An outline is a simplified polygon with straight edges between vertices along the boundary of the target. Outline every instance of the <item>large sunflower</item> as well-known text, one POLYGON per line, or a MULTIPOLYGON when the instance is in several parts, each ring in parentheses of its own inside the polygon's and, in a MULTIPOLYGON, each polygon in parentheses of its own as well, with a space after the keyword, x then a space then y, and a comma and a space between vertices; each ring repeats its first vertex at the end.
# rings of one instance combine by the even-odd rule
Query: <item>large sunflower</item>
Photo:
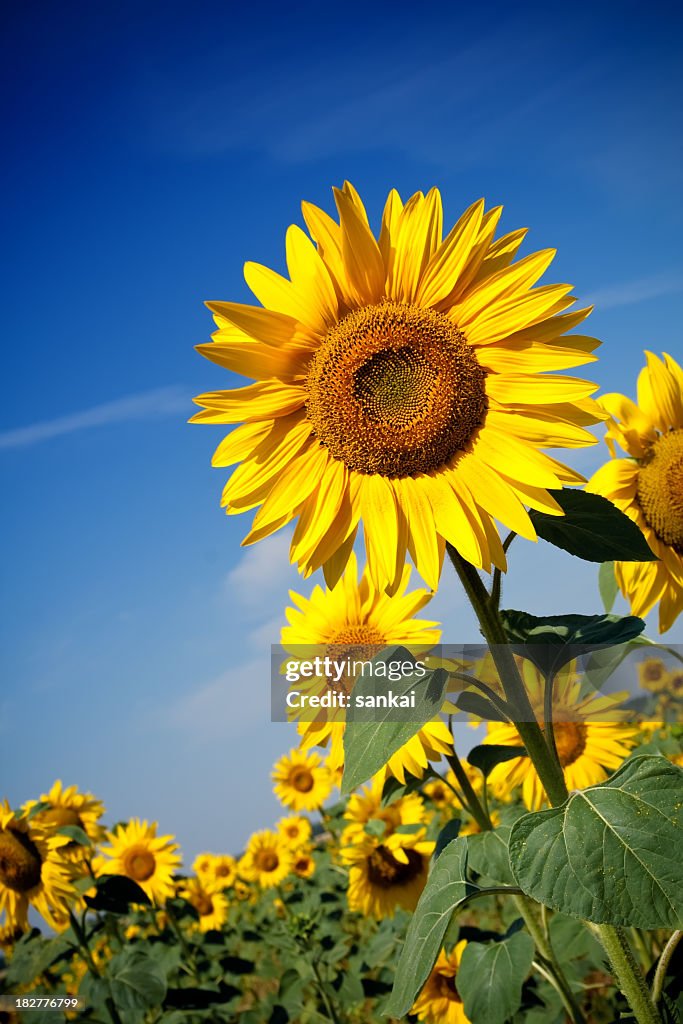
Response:
MULTIPOLYGON (((568 791, 583 789, 601 782, 623 762, 636 742, 638 727, 625 723, 629 713, 618 710, 621 700, 628 694, 604 696, 593 693, 582 696, 580 682, 572 664, 562 670, 555 679, 553 691, 553 729, 557 751, 568 791)), ((489 780, 494 792, 503 799, 509 796, 511 790, 521 785, 523 801, 529 809, 539 809, 547 797, 532 761, 526 757, 519 757, 498 765, 490 773, 489 780)), ((544 706, 544 683, 542 675, 528 660, 522 663, 522 674, 532 707, 539 721, 543 722, 544 706)), ((523 745, 514 723, 490 722, 484 743, 518 746, 523 745)))
POLYGON ((55 849, 45 828, 11 810, 6 800, 0 803, 0 926, 12 932, 23 931, 28 927, 28 908, 32 905, 52 927, 61 930, 67 922, 69 904, 76 904, 78 897, 73 887, 71 867, 59 849, 55 849))
POLYGON ((417 793, 409 793, 383 805, 382 800, 383 782, 376 776, 368 786, 350 796, 344 814, 345 826, 341 842, 346 845, 361 840, 364 835, 364 828, 371 820, 384 823, 384 836, 392 835, 400 826, 413 826, 424 825, 427 818, 423 801, 417 793))
POLYGON ((605 496, 637 523, 658 560, 644 563, 615 562, 615 573, 620 590, 630 602, 632 614, 643 617, 659 601, 659 632, 666 632, 683 609, 683 368, 666 353, 663 360, 646 351, 646 364, 638 377, 638 405, 625 396, 615 393, 603 395, 599 402, 610 415, 606 438, 613 459, 595 473, 587 485, 587 489, 605 496), (616 457, 615 442, 631 457, 626 459, 616 457))
POLYGON ((159 903, 173 896, 175 891, 173 876, 180 864, 181 860, 172 836, 157 836, 157 824, 133 818, 125 825, 120 826, 113 832, 108 834, 109 845, 102 846, 100 855, 93 860, 93 869, 97 875, 111 874, 124 875, 136 882, 153 902, 159 903))
POLYGON ((370 576, 378 587, 398 587, 408 551, 429 587, 437 587, 446 539, 476 567, 506 566, 494 518, 529 539, 537 537, 524 505, 559 515, 562 511, 546 490, 582 479, 539 449, 590 445, 596 440, 584 427, 602 416, 589 398, 596 386, 571 376, 543 375, 591 361, 596 339, 564 335, 585 319, 590 309, 565 312, 574 302, 567 284, 533 287, 550 264, 555 250, 544 250, 512 263, 526 233, 522 229, 493 240, 502 207, 485 212, 483 199, 471 205, 444 240, 439 190, 416 194, 404 205, 395 190, 388 195, 378 241, 372 233, 361 198, 349 183, 334 192, 340 223, 313 205, 303 204, 304 218, 316 247, 299 227, 290 227, 285 238, 289 280, 256 263, 245 264, 245 280, 263 307, 209 301, 218 329, 211 344, 197 346, 203 355, 227 369, 257 380, 243 389, 205 393, 195 400, 204 409, 192 418, 196 422, 242 424, 220 444, 212 459, 215 466, 238 465, 223 492, 223 503, 229 515, 261 506, 244 544, 254 543, 298 517, 289 555, 306 576, 321 566, 331 586, 343 571, 362 518, 370 576))
MULTIPOLYGON (((439 623, 414 617, 429 601, 432 595, 424 589, 407 592, 411 571, 405 566, 397 589, 391 597, 375 586, 366 568, 359 582, 355 555, 351 553, 345 573, 332 589, 315 586, 308 600, 292 591, 289 595, 297 608, 288 608, 286 612, 289 625, 281 631, 281 644, 292 654, 306 657, 331 655, 342 662, 348 656, 361 661, 392 645, 404 645, 417 655, 438 643, 440 636, 439 623)), ((385 770, 404 782, 406 771, 420 778, 430 761, 437 761, 452 748, 452 736, 443 720, 438 718, 428 723, 392 755, 385 770)), ((322 708, 315 718, 299 722, 302 749, 331 744, 327 766, 334 772, 342 770, 344 762, 343 742, 345 709, 322 708)), ((296 682, 296 688, 302 692, 321 694, 329 688, 350 694, 356 682, 356 677, 346 676, 337 682, 320 677, 296 682)))
POLYGON ((319 809, 329 796, 333 785, 329 770, 317 753, 301 751, 293 748, 288 755, 284 755, 273 765, 272 778, 275 784, 273 790, 276 796, 284 806, 296 811, 310 811, 319 809))
POLYGON ((61 847, 64 854, 70 859, 76 861, 80 860, 89 852, 87 847, 68 835, 60 835, 58 830, 65 826, 74 826, 81 829, 95 845, 101 842, 107 831, 98 823, 105 810, 104 805, 90 793, 81 793, 76 786, 64 787, 61 781, 57 780, 47 794, 42 794, 39 801, 31 800, 23 806, 27 813, 39 807, 32 815, 32 820, 46 828, 52 834, 52 845, 61 847))
POLYGON ((395 832, 380 838, 364 833, 348 846, 342 847, 341 856, 349 866, 348 901, 349 909, 377 919, 394 916, 397 906, 409 911, 414 911, 427 880, 430 858, 435 846, 434 842, 424 838, 425 828, 417 832, 402 834, 395 832))
POLYGON ((465 1015, 462 999, 457 990, 457 974, 463 952, 466 946, 466 940, 460 940, 449 953, 442 949, 433 968, 412 1008, 411 1013, 416 1015, 418 1020, 430 1024, 470 1024, 469 1018, 465 1015))

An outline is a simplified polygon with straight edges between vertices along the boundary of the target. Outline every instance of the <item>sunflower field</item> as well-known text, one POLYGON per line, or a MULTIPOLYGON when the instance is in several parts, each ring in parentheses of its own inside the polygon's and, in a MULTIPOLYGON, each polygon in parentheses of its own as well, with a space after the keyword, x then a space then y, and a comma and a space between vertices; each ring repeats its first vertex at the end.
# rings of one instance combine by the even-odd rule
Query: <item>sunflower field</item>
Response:
POLYGON ((104 1024, 365 1024, 369 1022, 446 1024, 681 1024, 683 1016, 683 649, 644 635, 644 616, 656 609, 663 635, 683 611, 683 369, 673 357, 646 352, 635 401, 619 393, 595 396, 596 385, 564 372, 595 361, 599 340, 577 332, 591 308, 575 308, 570 284, 538 284, 555 256, 551 249, 516 258, 527 231, 495 235, 502 210, 477 201, 445 235, 440 192, 389 197, 375 234, 360 197, 348 182, 334 193, 337 217, 304 202, 305 231, 293 225, 286 234, 287 278, 255 262, 245 264, 245 279, 260 305, 209 301, 217 329, 200 354, 252 383, 201 395, 193 421, 234 427, 213 454, 214 467, 234 467, 221 500, 228 515, 256 510, 244 543, 249 546, 293 524, 290 558, 305 578, 321 574, 308 596, 292 591, 275 654, 275 681, 293 731, 270 779, 283 814, 247 838, 241 850, 202 853, 188 865, 176 840, 148 820, 108 821, 98 796, 58 781, 19 808, 0 802, 0 1020, 4 1022, 74 1020, 104 1024), (595 564, 603 611, 541 617, 502 604, 508 549, 543 542, 595 564), (460 588, 476 615, 481 636, 467 646, 442 645, 444 624, 422 616, 439 588, 460 588), (557 455, 597 443, 604 434, 606 462, 588 481, 557 455), (631 604, 629 616, 611 614, 618 592, 631 604))

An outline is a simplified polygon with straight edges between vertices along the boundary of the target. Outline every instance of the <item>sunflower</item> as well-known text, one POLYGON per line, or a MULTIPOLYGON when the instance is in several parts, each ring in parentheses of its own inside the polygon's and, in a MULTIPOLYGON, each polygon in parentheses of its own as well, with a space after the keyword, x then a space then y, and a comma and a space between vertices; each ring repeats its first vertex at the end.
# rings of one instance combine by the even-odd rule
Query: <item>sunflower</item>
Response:
POLYGON ((159 903, 173 896, 175 890, 173 875, 180 865, 181 859, 173 836, 157 836, 157 824, 133 818, 125 825, 119 826, 114 832, 108 833, 109 845, 101 847, 100 855, 93 860, 93 869, 96 875, 114 874, 127 876, 140 886, 152 902, 159 903))
POLYGON ((276 828, 278 835, 280 835, 284 843, 292 849, 298 849, 304 846, 309 842, 312 832, 311 822, 303 816, 292 815, 281 819, 277 823, 276 828))
POLYGON ((405 205, 394 189, 388 196, 378 241, 371 230, 361 198, 348 182, 334 193, 340 223, 307 202, 302 212, 315 246, 301 228, 290 226, 285 239, 289 280, 256 263, 245 264, 245 280, 262 306, 209 301, 218 329, 199 352, 224 368, 256 381, 242 388, 201 394, 193 422, 241 424, 221 442, 213 457, 214 466, 238 465, 222 493, 228 515, 260 507, 244 544, 256 543, 298 517, 289 555, 306 577, 321 566, 331 587, 342 574, 362 519, 370 577, 380 590, 400 585, 407 551, 430 589, 438 584, 446 540, 477 568, 507 567, 495 520, 531 540, 537 537, 524 505, 560 516, 563 511, 546 490, 583 479, 539 449, 590 446, 596 438, 583 428, 604 417, 590 397, 597 387, 573 376, 544 374, 592 362, 596 339, 565 334, 583 321, 591 309, 566 312, 574 302, 567 283, 534 288, 555 255, 550 248, 513 262, 526 233, 522 229, 493 240, 502 207, 485 211, 484 199, 473 204, 442 240, 442 204, 438 190, 413 195, 405 205))
MULTIPOLYGON (((624 723, 629 714, 618 709, 624 695, 597 696, 594 692, 581 697, 581 684, 571 663, 556 676, 553 693, 553 728, 556 747, 568 790, 582 789, 600 783, 623 762, 636 742, 638 727, 624 723)), ((501 798, 508 796, 511 790, 521 785, 524 803, 530 809, 539 809, 547 797, 532 761, 526 757, 519 757, 498 765, 490 772, 489 781, 495 794, 501 798)), ((528 660, 522 666, 523 677, 532 707, 539 721, 543 721, 544 683, 542 675, 528 660)), ((489 722, 485 743, 513 746, 524 745, 513 723, 489 722)))
POLYGON ((414 792, 396 799, 386 805, 382 805, 383 780, 376 776, 369 786, 349 797, 343 818, 347 823, 342 835, 342 843, 346 845, 362 839, 365 827, 370 820, 384 824, 384 836, 392 835, 399 826, 408 826, 423 825, 426 820, 425 808, 422 799, 414 792))
POLYGON ((295 748, 276 762, 273 768, 272 777, 275 784, 273 791, 283 805, 296 811, 319 809, 331 793, 332 786, 330 774, 319 755, 314 752, 303 752, 295 748))
POLYGON ((630 602, 632 614, 643 617, 659 602, 659 630, 661 634, 671 627, 683 608, 683 368, 670 356, 665 353, 663 361, 646 351, 646 366, 641 370, 638 380, 638 404, 620 394, 606 394, 599 401, 610 416, 606 438, 612 457, 588 482, 587 489, 606 497, 638 524, 658 561, 644 562, 615 562, 615 576, 621 592, 630 602), (626 459, 616 457, 615 442, 631 457, 626 459))
POLYGON ((220 888, 225 888, 231 886, 237 876, 237 862, 235 858, 229 855, 216 855, 209 853, 202 853, 197 856, 193 863, 193 870, 203 885, 210 886, 217 882, 220 888))
POLYGON ((342 848, 341 855, 349 867, 348 898, 349 909, 377 919, 394 916, 397 906, 409 911, 414 911, 427 880, 430 858, 435 846, 434 842, 424 839, 425 829, 410 833, 395 833, 379 838, 365 833, 350 845, 342 848))
POLYGON ((0 917, 6 918, 3 927, 13 931, 26 929, 28 925, 28 910, 31 905, 38 911, 51 927, 61 931, 67 921, 69 904, 75 904, 78 898, 72 883, 72 868, 59 849, 55 848, 46 829, 24 815, 17 815, 4 800, 0 805, 0 917))
POLYGON ((107 830, 98 823, 105 810, 104 805, 90 793, 80 793, 76 785, 64 788, 61 780, 57 780, 48 793, 41 796, 39 801, 28 801, 23 808, 28 814, 37 807, 32 816, 33 820, 50 831, 54 846, 60 846, 64 854, 73 861, 80 861, 88 852, 88 848, 67 835, 60 835, 58 830, 66 826, 74 826, 81 829, 95 845, 104 839, 107 830))
POLYGON ((437 960, 410 1012, 426 1024, 470 1024, 469 1019, 465 1014, 462 1000, 457 989, 456 980, 462 954, 467 944, 465 940, 460 940, 449 954, 442 949, 437 960))
MULTIPOLYGON (((429 601, 432 595, 424 589, 407 592, 411 573, 410 568, 404 567, 398 589, 390 596, 375 586, 366 568, 359 581, 355 554, 351 553, 346 571, 332 589, 316 586, 308 599, 290 591, 295 608, 288 608, 286 612, 289 625, 281 631, 281 645, 296 657, 331 656, 341 662, 347 659, 365 661, 391 645, 404 645, 416 656, 432 648, 440 639, 439 623, 414 617, 429 601)), ((428 723, 390 757, 385 770, 404 783, 406 771, 420 778, 430 761, 437 761, 452 748, 452 737, 444 721, 437 718, 428 723)), ((313 720, 299 721, 302 749, 331 745, 327 765, 333 773, 344 768, 343 744, 345 708, 322 708, 313 720)), ((320 695, 329 690, 351 694, 358 677, 347 674, 337 681, 325 677, 305 679, 295 683, 301 693, 320 695)))
POLYGON ((228 901, 218 886, 207 886, 198 878, 189 878, 179 890, 179 894, 191 904, 197 912, 199 917, 198 925, 199 931, 204 932, 220 929, 227 919, 228 907, 228 901))
POLYGON ((315 873, 315 862, 310 850, 300 849, 295 851, 292 867, 292 872, 299 877, 304 878, 309 878, 315 873))
POLYGON ((294 852, 284 844, 281 837, 275 832, 264 830, 252 835, 247 845, 246 851, 241 863, 241 872, 244 878, 250 881, 256 881, 264 889, 278 884, 291 872, 294 858, 294 852))
POLYGON ((638 678, 641 688, 649 690, 654 693, 660 693, 667 687, 668 675, 667 669, 664 662, 661 658, 649 657, 638 663, 637 668, 638 678))

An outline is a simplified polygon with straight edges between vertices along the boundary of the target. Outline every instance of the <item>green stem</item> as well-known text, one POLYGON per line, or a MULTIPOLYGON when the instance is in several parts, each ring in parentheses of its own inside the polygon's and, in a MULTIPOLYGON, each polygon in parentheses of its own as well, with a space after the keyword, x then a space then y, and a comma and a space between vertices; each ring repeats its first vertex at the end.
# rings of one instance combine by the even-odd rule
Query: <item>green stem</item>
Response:
POLYGON ((446 755, 446 759, 452 769, 465 798, 467 807, 482 831, 488 831, 492 829, 491 821, 481 804, 454 748, 452 754, 446 755))
MULTIPOLYGON (((490 597, 491 603, 496 610, 499 608, 501 592, 502 578, 502 573, 499 568, 494 567, 490 597)), ((515 531, 511 531, 508 535, 503 543, 503 551, 507 552, 516 535, 515 531)))
POLYGON ((536 946, 538 952, 546 963, 546 967, 554 980, 554 986, 561 998, 564 1006, 574 1024, 586 1024, 586 1019, 556 957, 548 935, 544 931, 533 911, 533 903, 527 896, 515 896, 513 900, 536 946))
MULTIPOLYGON (((85 931, 81 926, 76 916, 70 908, 69 915, 71 925, 89 970, 94 977, 106 980, 94 961, 86 936, 85 931)), ((111 1020, 113 1024, 123 1024, 115 1005, 109 985, 110 996, 104 1001, 111 1020)))
POLYGON ((341 1024, 341 1022, 333 1002, 329 997, 325 988, 324 983, 319 972, 316 962, 312 959, 311 964, 316 980, 318 988, 325 1005, 329 1017, 333 1024, 341 1024))
POLYGON ((662 1024, 653 996, 649 992, 645 979, 636 961, 623 929, 609 925, 603 924, 596 926, 596 931, 609 958, 617 984, 630 1005, 638 1024, 662 1024))
POLYGON ((652 1000, 656 1005, 661 998, 664 984, 668 967, 675 951, 679 943, 683 937, 683 930, 677 930, 672 934, 660 956, 655 973, 652 989, 652 1000))
POLYGON ((479 620, 481 631, 489 646, 508 701, 515 715, 514 724, 531 759, 551 803, 555 805, 563 803, 569 797, 563 775, 557 770, 557 766, 538 723, 519 672, 497 609, 491 604, 489 595, 475 567, 465 561, 451 545, 447 544, 448 554, 479 620))

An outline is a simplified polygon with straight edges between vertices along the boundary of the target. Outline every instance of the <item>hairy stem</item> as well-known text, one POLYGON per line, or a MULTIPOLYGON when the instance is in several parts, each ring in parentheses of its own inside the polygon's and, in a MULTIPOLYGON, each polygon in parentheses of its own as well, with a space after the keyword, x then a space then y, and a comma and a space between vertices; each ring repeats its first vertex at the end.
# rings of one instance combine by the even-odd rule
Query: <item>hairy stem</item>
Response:
POLYGON ((603 924, 596 927, 596 931, 607 954, 616 980, 620 989, 628 1001, 638 1024, 661 1024, 661 1019, 653 997, 649 991, 644 977, 626 937, 623 928, 603 924))
POLYGON ((655 973, 652 988, 652 1000, 656 1005, 661 998, 667 970, 676 949, 683 936, 683 930, 677 930, 672 934, 660 956, 655 973))

